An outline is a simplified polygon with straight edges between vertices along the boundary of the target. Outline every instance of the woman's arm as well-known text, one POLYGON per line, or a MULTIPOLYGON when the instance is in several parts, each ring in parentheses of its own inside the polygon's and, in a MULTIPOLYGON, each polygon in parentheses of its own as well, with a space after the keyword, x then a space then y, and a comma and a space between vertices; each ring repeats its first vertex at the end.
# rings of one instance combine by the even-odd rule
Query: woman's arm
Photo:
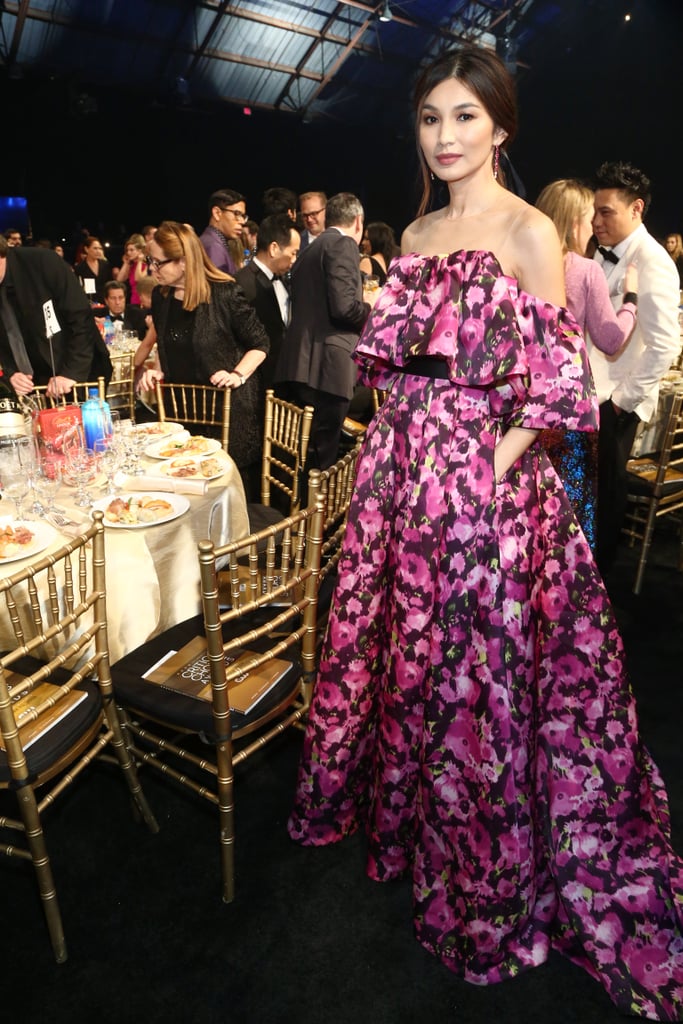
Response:
POLYGON ((585 316, 585 328, 595 346, 610 356, 617 353, 629 338, 635 326, 637 314, 637 306, 632 296, 637 296, 638 284, 638 276, 636 268, 630 263, 624 276, 624 302, 618 311, 614 312, 609 293, 609 287, 603 269, 590 260, 585 316))

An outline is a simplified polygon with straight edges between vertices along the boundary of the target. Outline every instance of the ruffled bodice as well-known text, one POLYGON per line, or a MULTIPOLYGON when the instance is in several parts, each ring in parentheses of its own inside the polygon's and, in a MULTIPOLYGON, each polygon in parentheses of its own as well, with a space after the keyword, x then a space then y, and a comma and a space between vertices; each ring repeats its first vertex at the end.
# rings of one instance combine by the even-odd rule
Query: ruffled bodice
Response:
POLYGON ((515 279, 504 275, 494 254, 484 251, 460 251, 444 256, 403 255, 392 262, 386 283, 362 333, 355 354, 365 384, 385 390, 413 357, 437 357, 448 362, 450 380, 463 386, 493 389, 492 405, 496 405, 508 424, 538 429, 549 427, 585 430, 597 429, 597 407, 584 342, 577 324, 569 311, 521 291, 515 279))

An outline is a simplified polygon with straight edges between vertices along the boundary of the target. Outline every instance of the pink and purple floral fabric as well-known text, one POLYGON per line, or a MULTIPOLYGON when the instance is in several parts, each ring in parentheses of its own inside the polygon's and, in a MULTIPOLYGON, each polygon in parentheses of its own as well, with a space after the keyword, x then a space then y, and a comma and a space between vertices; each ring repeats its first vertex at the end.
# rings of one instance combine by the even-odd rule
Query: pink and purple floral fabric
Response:
POLYGON ((412 872, 416 931, 419 940, 451 969, 474 983, 494 983, 543 962, 555 947, 598 978, 623 1013, 677 1021, 683 1009, 682 864, 670 847, 667 798, 658 770, 638 739, 635 706, 625 674, 622 645, 604 587, 561 484, 537 441, 497 485, 493 473, 493 449, 507 427, 597 429, 597 412, 582 339, 569 313, 521 292, 489 252, 462 252, 443 257, 403 256, 396 260, 356 351, 366 381, 389 391, 366 436, 304 748, 289 834, 308 845, 333 843, 362 825, 368 836, 368 874, 381 881, 412 872), (449 379, 414 376, 406 365, 414 355, 446 359, 449 379))

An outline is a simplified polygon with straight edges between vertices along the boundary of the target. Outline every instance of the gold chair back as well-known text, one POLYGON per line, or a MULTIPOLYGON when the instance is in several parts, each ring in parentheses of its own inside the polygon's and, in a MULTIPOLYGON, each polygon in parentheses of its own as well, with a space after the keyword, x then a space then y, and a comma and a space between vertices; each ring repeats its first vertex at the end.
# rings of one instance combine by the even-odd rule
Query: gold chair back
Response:
POLYGON ((159 421, 176 420, 186 425, 218 428, 220 432, 220 439, 223 449, 227 454, 229 442, 231 393, 229 389, 203 385, 175 384, 156 381, 156 398, 159 421))
POLYGON ((47 395, 47 385, 36 386, 29 397, 34 401, 36 406, 41 409, 58 407, 73 403, 81 404, 87 400, 90 389, 98 389, 98 398, 103 402, 106 398, 106 385, 104 376, 94 381, 86 382, 76 382, 73 386, 72 391, 66 395, 62 395, 57 398, 47 395))
POLYGON ((300 481, 308 450, 314 409, 310 405, 302 409, 296 405, 276 397, 272 389, 267 389, 265 401, 264 432, 261 479, 261 505, 271 507, 274 490, 286 497, 290 514, 297 510, 301 500, 300 481))
MULTIPOLYGON (((640 593, 646 565, 657 520, 683 508, 683 387, 674 392, 664 431, 660 451, 628 461, 627 469, 628 504, 623 532, 629 537, 631 545, 640 543, 640 553, 633 590, 636 595, 640 593)), ((681 526, 681 544, 679 554, 679 570, 683 570, 683 526, 681 526)))
POLYGON ((110 670, 106 618, 104 532, 101 512, 95 512, 94 524, 79 537, 0 580, 0 596, 15 638, 15 646, 0 657, 0 786, 17 796, 17 817, 0 817, 0 831, 20 838, 11 842, 0 842, 0 852, 32 861, 56 961, 60 963, 67 959, 66 942, 42 822, 42 812, 55 801, 106 748, 112 747, 138 811, 153 832, 158 829, 141 789, 134 764, 126 750, 113 698, 110 670))
POLYGON ((113 667, 115 693, 126 714, 125 733, 135 760, 154 768, 218 807, 223 901, 230 902, 234 895, 234 847, 233 792, 234 765, 243 762, 305 716, 310 703, 316 654, 317 608, 322 528, 322 501, 316 496, 315 502, 264 530, 219 548, 208 540, 198 543, 203 621, 191 620, 167 631, 113 667), (150 678, 150 668, 158 663, 160 651, 176 650, 178 663, 161 669, 163 678, 150 678), (237 704, 243 688, 264 683, 265 691, 253 707, 237 704), (229 608, 219 606, 218 567, 227 581, 229 608), (190 699, 187 689, 198 681, 201 689, 190 699))
POLYGON ((119 410, 122 415, 134 421, 135 417, 135 385, 134 352, 110 353, 113 370, 112 375, 106 389, 106 398, 111 410, 119 410))

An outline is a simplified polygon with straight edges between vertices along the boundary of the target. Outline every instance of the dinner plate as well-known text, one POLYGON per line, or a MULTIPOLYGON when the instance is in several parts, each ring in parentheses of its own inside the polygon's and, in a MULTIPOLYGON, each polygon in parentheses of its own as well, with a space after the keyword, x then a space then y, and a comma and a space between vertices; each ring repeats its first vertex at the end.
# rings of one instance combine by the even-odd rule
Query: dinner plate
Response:
POLYGON ((219 440, 197 436, 191 436, 187 433, 183 435, 179 434, 155 442, 145 448, 145 455, 154 458, 164 460, 183 454, 202 456, 212 454, 220 450, 222 446, 219 440), (192 450, 192 445, 200 441, 203 442, 202 450, 192 450))
POLYGON ((6 557, 0 557, 0 565, 30 557, 42 551, 55 541, 58 536, 58 531, 48 523, 41 520, 33 521, 15 520, 10 516, 0 517, 0 530, 4 530, 8 526, 16 527, 21 526, 31 531, 33 538, 28 544, 22 545, 20 551, 6 557))
MULTIPOLYGON (((144 497, 163 500, 172 506, 168 513, 150 522, 114 522, 107 519, 105 514, 103 521, 106 528, 119 529, 138 529, 152 527, 172 521, 185 513, 190 507, 189 501, 185 496, 164 492, 149 491, 129 492, 120 497, 124 500, 138 500, 144 497)), ((114 499, 110 496, 96 500, 92 506, 92 510, 99 510, 106 514, 107 509, 114 499)))
POLYGON ((148 438, 151 442, 182 431, 185 429, 181 423, 166 421, 162 422, 151 422, 138 424, 135 428, 136 433, 148 438))
POLYGON ((227 471, 228 462, 217 453, 213 455, 194 456, 190 455, 180 455, 164 461, 156 472, 160 475, 177 479, 187 479, 210 480, 216 479, 221 476, 227 471), (202 471, 202 464, 207 461, 216 462, 215 471, 208 474, 202 471))

